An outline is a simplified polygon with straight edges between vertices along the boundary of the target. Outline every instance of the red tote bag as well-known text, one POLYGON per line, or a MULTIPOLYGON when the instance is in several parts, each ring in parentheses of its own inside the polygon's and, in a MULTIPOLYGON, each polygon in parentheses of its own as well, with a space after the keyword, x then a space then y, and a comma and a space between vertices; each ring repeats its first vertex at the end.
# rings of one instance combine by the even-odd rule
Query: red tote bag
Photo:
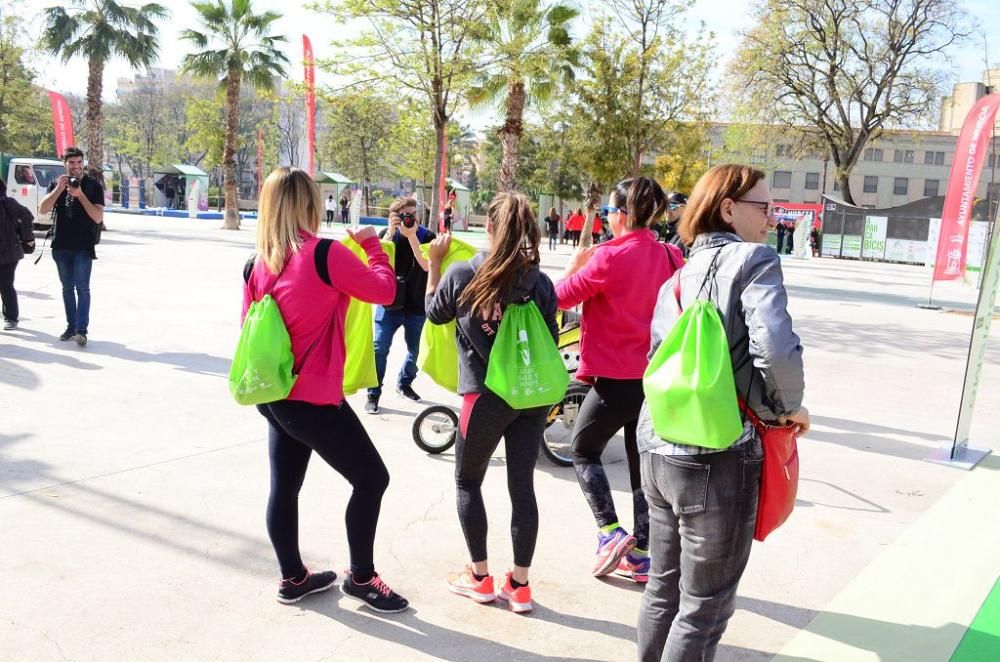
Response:
POLYGON ((796 425, 774 426, 763 423, 748 406, 745 411, 760 434, 764 454, 761 473, 757 514, 754 535, 755 540, 762 541, 785 522, 793 510, 796 497, 799 475, 799 461, 797 449, 796 425))

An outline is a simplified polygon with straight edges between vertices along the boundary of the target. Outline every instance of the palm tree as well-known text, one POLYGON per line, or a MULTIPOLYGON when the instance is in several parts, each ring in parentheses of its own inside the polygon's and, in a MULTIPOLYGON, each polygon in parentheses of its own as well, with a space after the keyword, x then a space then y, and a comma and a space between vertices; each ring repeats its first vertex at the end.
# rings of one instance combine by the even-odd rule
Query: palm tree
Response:
POLYGON ((87 152, 90 175, 103 180, 103 165, 104 161, 102 100, 104 66, 112 57, 123 57, 133 68, 147 68, 157 60, 159 51, 157 20, 169 17, 169 11, 161 4, 149 3, 136 7, 113 0, 71 0, 68 7, 55 6, 44 9, 45 24, 41 39, 42 49, 54 55, 60 55, 64 63, 77 55, 88 59, 89 67, 86 106, 87 152))
POLYGON ((479 40, 484 44, 492 60, 468 97, 472 104, 501 103, 505 110, 505 121, 497 133, 504 150, 497 179, 498 191, 515 189, 518 161, 518 147, 523 134, 523 119, 526 106, 534 104, 544 105, 552 98, 561 85, 572 81, 579 56, 570 46, 569 23, 580 14, 576 8, 562 4, 547 4, 540 0, 510 0, 493 4, 487 13, 479 40))
POLYGON ((225 213, 224 229, 239 229, 236 154, 237 150, 240 91, 244 81, 259 90, 272 90, 275 77, 283 77, 288 59, 278 48, 278 43, 286 41, 284 36, 270 34, 271 25, 282 16, 276 12, 254 13, 251 0, 229 0, 228 6, 223 0, 190 3, 200 16, 203 31, 183 30, 180 36, 201 51, 185 55, 180 70, 200 76, 220 78, 220 87, 226 91, 226 133, 223 154, 225 213))

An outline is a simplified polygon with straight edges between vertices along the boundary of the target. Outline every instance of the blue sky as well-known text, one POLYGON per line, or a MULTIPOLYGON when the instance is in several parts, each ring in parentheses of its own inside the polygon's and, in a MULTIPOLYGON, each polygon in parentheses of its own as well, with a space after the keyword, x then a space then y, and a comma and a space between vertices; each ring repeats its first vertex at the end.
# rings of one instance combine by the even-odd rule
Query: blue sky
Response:
MULTIPOLYGON (((331 41, 349 36, 349 27, 336 24, 333 18, 325 15, 321 16, 286 0, 257 0, 260 8, 277 10, 285 14, 276 28, 289 37, 288 57, 294 63, 301 61, 301 32, 309 33, 318 58, 332 54, 331 41)), ((746 10, 746 0, 697 0, 691 14, 691 22, 703 21, 715 34, 723 60, 728 58, 736 46, 738 31, 749 27, 751 18, 746 10)), ((180 0, 159 0, 173 11, 172 19, 164 26, 159 67, 176 68, 185 52, 185 44, 176 37, 180 29, 195 26, 195 15, 188 3, 180 0)), ((38 67, 42 84, 52 89, 83 94, 86 88, 86 65, 81 61, 72 61, 65 65, 49 58, 41 58, 38 67)), ((993 63, 1000 63, 1000 0, 965 0, 964 6, 986 31, 991 53, 990 58, 993 63)), ((952 82, 982 80, 984 51, 982 38, 977 36, 973 41, 956 50, 950 60, 952 82)), ((130 68, 121 62, 112 62, 106 69, 104 87, 106 96, 112 96, 118 76, 131 76, 130 68)), ((22 0, 28 15, 36 15, 42 8, 53 4, 53 0, 22 0)), ((488 122, 489 118, 477 113, 477 117, 469 118, 473 124, 488 122)), ((294 65, 289 73, 296 77, 302 76, 294 65)), ((576 30, 581 33, 586 30, 585 19, 576 30)), ((36 18, 32 29, 38 30, 41 23, 36 18)))

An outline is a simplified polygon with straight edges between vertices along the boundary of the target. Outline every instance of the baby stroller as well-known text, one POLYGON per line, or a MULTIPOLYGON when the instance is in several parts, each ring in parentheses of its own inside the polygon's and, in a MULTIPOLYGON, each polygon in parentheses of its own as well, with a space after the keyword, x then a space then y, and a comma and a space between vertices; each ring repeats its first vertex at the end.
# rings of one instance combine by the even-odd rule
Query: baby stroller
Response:
MULTIPOLYGON (((572 380, 562 401, 553 405, 549 411, 541 451, 550 461, 559 466, 572 466, 571 444, 573 428, 581 403, 591 388, 589 384, 572 380)), ((453 408, 445 405, 432 405, 421 411, 415 419, 412 428, 413 440, 420 449, 431 454, 443 453, 454 445, 459 422, 459 415, 453 408)), ((579 365, 580 315, 573 311, 560 312, 557 318, 560 328, 557 346, 561 350, 566 368, 572 377, 579 365)))

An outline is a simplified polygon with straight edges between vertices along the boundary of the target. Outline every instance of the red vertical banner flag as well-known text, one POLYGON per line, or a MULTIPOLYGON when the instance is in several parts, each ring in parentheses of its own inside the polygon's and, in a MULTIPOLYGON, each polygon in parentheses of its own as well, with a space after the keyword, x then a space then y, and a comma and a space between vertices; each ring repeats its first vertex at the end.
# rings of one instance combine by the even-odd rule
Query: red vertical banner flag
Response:
POLYGON ((314 159, 316 146, 315 129, 315 69, 314 56, 311 42, 307 36, 303 34, 303 41, 304 79, 306 86, 306 93, 305 97, 306 105, 307 138, 308 150, 308 172, 312 177, 315 172, 314 168, 315 164, 314 159))
POLYGON ((933 280, 957 280, 964 276, 966 269, 969 228, 981 172, 988 150, 988 145, 995 119, 1000 108, 1000 94, 991 94, 982 98, 975 104, 965 120, 957 144, 942 213, 942 223, 937 249, 933 280))
POLYGON ((446 204, 447 174, 448 173, 447 162, 447 135, 445 130, 442 139, 441 149, 442 149, 441 165, 440 182, 438 194, 439 212, 439 232, 443 233, 446 229, 444 220, 445 216, 444 211, 446 204))
POLYGON ((65 98, 60 94, 52 91, 48 92, 52 112, 55 140, 56 154, 61 158, 68 147, 74 145, 74 131, 71 111, 65 98))
POLYGON ((258 147, 257 152, 257 165, 258 187, 258 200, 259 200, 262 188, 263 180, 262 174, 263 172, 263 137, 262 130, 259 126, 257 136, 258 147))

